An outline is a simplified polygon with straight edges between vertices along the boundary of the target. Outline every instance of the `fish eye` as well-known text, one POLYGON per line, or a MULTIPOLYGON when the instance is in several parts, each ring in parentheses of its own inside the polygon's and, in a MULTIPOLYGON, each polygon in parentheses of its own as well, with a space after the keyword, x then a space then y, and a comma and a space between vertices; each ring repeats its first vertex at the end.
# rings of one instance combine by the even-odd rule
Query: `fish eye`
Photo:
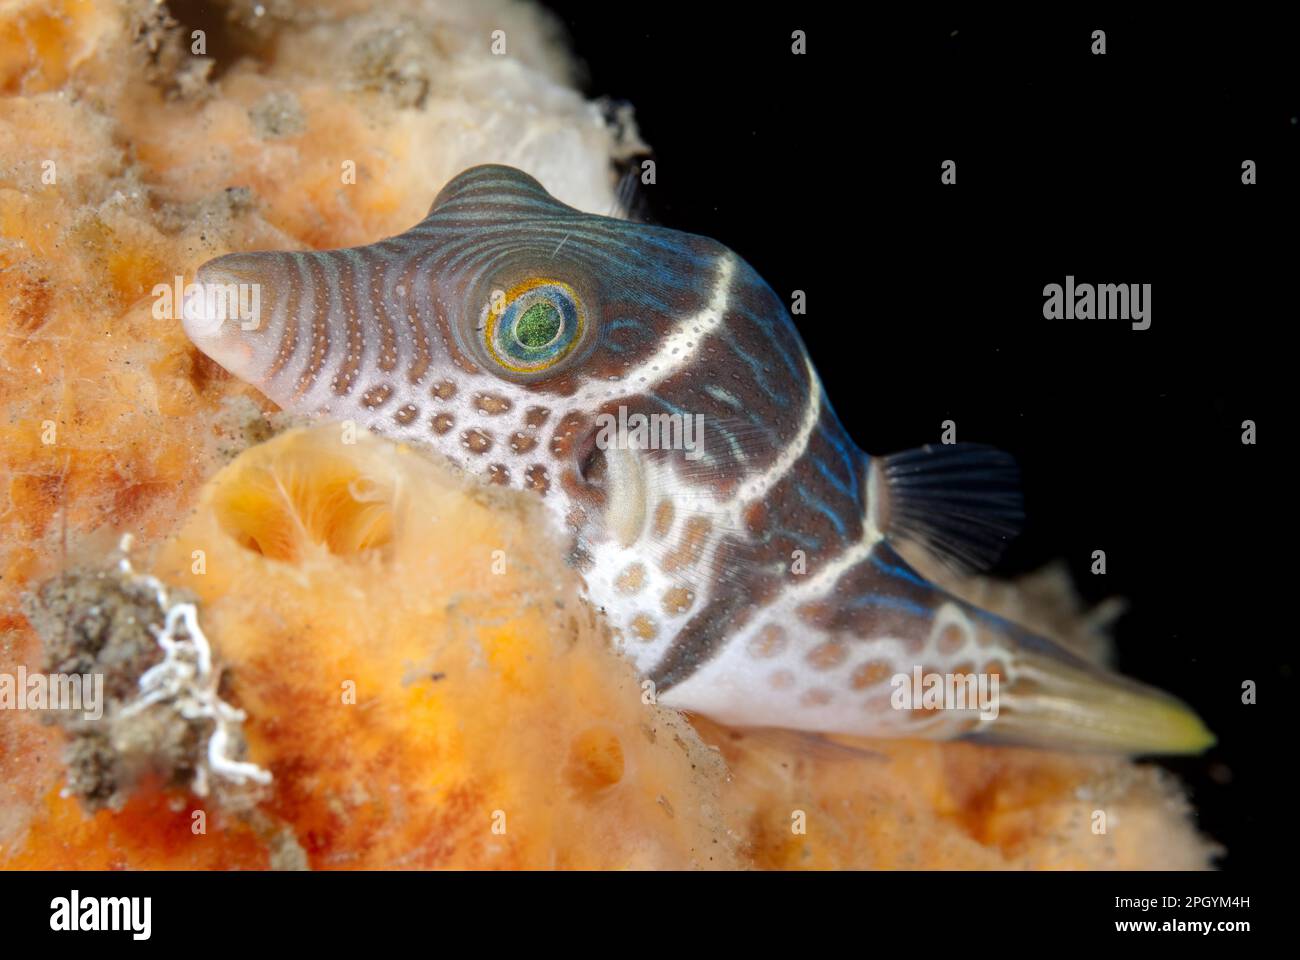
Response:
POLYGON ((547 301, 542 301, 534 304, 520 315, 514 325, 514 336, 516 341, 526 349, 540 349, 552 343, 559 335, 563 325, 560 313, 553 304, 547 301))
POLYGON ((548 278, 534 278, 517 284, 500 296, 495 296, 489 306, 484 331, 485 346, 492 359, 502 367, 514 373, 536 373, 548 369, 561 361, 580 340, 585 320, 579 297, 566 282, 548 278))

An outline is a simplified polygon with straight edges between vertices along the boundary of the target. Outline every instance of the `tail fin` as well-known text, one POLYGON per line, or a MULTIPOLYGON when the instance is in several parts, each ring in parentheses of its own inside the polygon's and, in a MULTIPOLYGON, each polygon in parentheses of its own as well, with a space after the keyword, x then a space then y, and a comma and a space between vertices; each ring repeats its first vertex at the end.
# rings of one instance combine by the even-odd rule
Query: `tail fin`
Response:
MULTIPOLYGON (((1178 754, 1200 753, 1216 741, 1194 711, 1172 696, 1106 670, 1017 625, 963 602, 959 604, 990 646, 1004 652, 1009 661, 1009 684, 999 686, 997 715, 984 718, 969 737, 990 742, 1093 751, 1178 754)), ((975 443, 928 446, 871 461, 872 521, 888 540, 916 543, 932 558, 963 574, 988 568, 1024 520, 1015 460, 1001 451, 975 443)))
POLYGON ((1145 754, 1197 754, 1214 745, 1216 738, 1191 708, 1169 694, 1116 674, 1075 657, 1031 635, 1021 633, 1015 659, 1015 675, 1006 689, 1000 691, 998 716, 972 737, 985 742, 1077 750, 1145 754))

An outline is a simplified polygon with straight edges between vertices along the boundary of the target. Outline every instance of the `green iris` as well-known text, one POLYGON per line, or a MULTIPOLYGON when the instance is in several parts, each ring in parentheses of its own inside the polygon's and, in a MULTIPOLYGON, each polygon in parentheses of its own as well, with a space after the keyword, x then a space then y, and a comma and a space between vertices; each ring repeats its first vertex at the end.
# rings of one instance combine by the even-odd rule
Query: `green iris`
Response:
POLYGON ((560 313, 550 302, 542 301, 531 306, 524 312, 515 325, 515 338, 526 348, 535 349, 543 347, 552 342, 560 331, 562 320, 560 313))

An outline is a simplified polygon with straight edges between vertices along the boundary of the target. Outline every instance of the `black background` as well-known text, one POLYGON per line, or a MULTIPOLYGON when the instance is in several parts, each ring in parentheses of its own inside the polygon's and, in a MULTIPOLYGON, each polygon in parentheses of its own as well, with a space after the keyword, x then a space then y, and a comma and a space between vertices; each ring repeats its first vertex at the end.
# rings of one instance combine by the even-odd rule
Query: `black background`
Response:
POLYGON ((1029 525, 997 570, 1010 576, 1064 557, 1088 601, 1119 595, 1131 604, 1116 628, 1120 670, 1176 693, 1195 707, 1220 739, 1204 757, 1158 761, 1187 783, 1202 829, 1227 847, 1224 868, 1252 868, 1277 857, 1273 803, 1283 794, 1294 741, 1288 713, 1294 638, 1270 613, 1290 590, 1288 508, 1271 454, 1286 438, 1281 389, 1290 386, 1300 180, 1300 100, 1294 22, 1220 15, 1147 22, 1099 13, 1077 19, 934 14, 910 19, 845 9, 681 4, 595 5, 552 1, 586 70, 586 93, 630 101, 656 163, 656 184, 641 187, 646 220, 719 238, 750 262, 784 298, 804 289, 809 312, 795 319, 837 411, 859 446, 876 455, 938 441, 942 420, 955 420, 959 439, 997 444, 1018 456, 1024 476, 1029 525), (1122 320, 1044 320, 1042 288, 1069 275, 1084 283, 1152 283, 1152 326, 1139 332, 1122 320), (1107 552, 1105 577, 1088 572, 1094 549, 1107 552), (1107 55, 1091 55, 1092 30, 1106 30, 1107 55), (957 185, 940 184, 940 164, 957 161, 957 185), (1244 159, 1258 163, 1258 185, 1240 183, 1244 159), (1259 705, 1241 705, 1245 680, 1258 683, 1259 705), (1240 443, 1245 419, 1258 423, 1258 445, 1240 443), (790 53, 795 28, 807 32, 807 55, 790 53))

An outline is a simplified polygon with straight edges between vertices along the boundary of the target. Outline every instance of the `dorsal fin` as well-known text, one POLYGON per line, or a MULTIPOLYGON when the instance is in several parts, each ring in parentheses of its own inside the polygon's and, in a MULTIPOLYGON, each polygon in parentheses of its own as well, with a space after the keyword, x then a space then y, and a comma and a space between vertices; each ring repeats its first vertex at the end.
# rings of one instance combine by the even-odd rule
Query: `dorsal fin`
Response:
POLYGON ((872 460, 871 488, 877 527, 887 538, 910 540, 927 548, 937 558, 961 572, 978 572, 995 564, 1008 543, 1020 532, 1024 517, 1018 469, 1012 456, 983 444, 960 443, 927 446, 872 460))
POLYGON ((573 212, 571 208, 554 198, 538 180, 522 170, 501 164, 482 164, 465 170, 448 181, 432 202, 428 215, 432 216, 454 201, 458 209, 463 206, 468 213, 489 212, 495 207, 509 208, 513 216, 518 216, 520 208, 532 207, 555 212, 573 212))

